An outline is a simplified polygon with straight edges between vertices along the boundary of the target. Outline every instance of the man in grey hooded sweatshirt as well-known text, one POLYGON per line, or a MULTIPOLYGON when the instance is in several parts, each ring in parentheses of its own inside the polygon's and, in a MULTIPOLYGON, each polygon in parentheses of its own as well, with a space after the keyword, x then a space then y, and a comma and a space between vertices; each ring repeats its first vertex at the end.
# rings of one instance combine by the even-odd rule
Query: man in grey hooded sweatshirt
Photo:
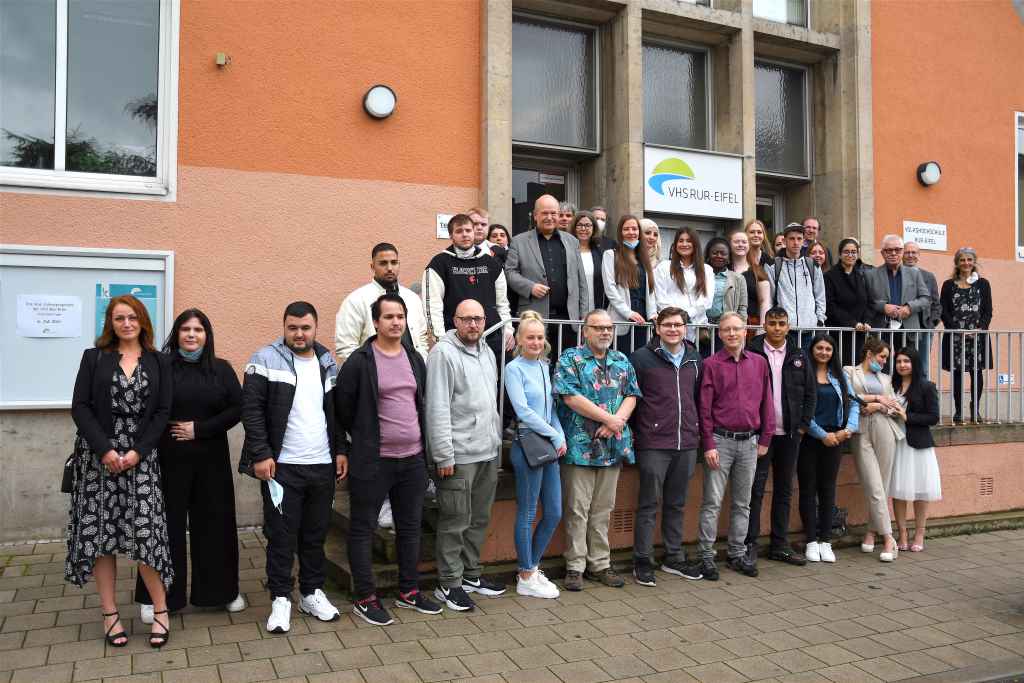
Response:
POLYGON ((426 422, 429 426, 427 438, 428 455, 436 469, 438 516, 436 535, 436 553, 439 579, 435 596, 451 610, 468 612, 476 606, 468 594, 501 595, 506 588, 481 576, 480 551, 489 523, 497 482, 501 429, 496 399, 497 373, 494 353, 481 338, 486 322, 484 307, 474 299, 467 299, 458 304, 453 316, 455 329, 447 331, 436 343, 427 358, 426 422))

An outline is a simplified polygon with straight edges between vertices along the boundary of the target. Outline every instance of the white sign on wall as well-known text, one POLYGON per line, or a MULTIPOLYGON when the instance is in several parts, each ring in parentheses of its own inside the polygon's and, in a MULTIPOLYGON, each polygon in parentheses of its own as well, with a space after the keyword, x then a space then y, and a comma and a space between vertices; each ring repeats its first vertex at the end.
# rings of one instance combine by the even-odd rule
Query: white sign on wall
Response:
POLYGON ((450 214, 436 213, 436 239, 450 239, 450 236, 448 228, 448 223, 455 214, 450 214))
POLYGON ((703 152, 689 151, 646 145, 644 149, 644 183, 645 211, 663 213, 735 219, 742 219, 742 161, 740 157, 703 152))
POLYGON ((918 244, 922 250, 947 251, 947 226, 943 224, 936 224, 917 221, 903 220, 903 236, 904 242, 912 241, 918 244))
POLYGON ((17 294, 16 334, 23 337, 42 338, 81 338, 82 322, 82 300, 78 296, 17 294))

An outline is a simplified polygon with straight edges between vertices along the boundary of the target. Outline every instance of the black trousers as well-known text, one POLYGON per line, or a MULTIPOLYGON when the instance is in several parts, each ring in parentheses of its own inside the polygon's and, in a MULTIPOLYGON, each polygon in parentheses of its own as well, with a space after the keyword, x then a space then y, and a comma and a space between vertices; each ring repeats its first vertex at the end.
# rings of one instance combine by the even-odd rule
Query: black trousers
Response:
POLYGON ((964 384, 964 373, 968 374, 971 378, 971 388, 969 397, 971 409, 970 416, 972 420, 977 419, 984 389, 985 371, 979 362, 977 367, 972 366, 968 358, 967 366, 963 371, 955 367, 951 372, 954 403, 954 417, 959 418, 963 416, 962 407, 964 384))
MULTIPOLYGON (((836 482, 841 459, 841 446, 828 447, 822 441, 806 434, 801 445, 797 469, 799 488, 799 509, 807 542, 830 542, 836 494, 836 482)), ((829 432, 836 431, 836 428, 824 428, 829 432)))
POLYGON ((751 492, 749 521, 746 541, 748 545, 755 542, 760 534, 761 507, 770 468, 772 473, 773 487, 771 511, 771 532, 770 549, 775 550, 789 549, 788 532, 792 488, 799 447, 799 439, 786 435, 773 435, 767 454, 758 458, 751 492))
POLYGON ((299 588, 303 596, 308 595, 323 587, 325 579, 325 563, 324 544, 329 525, 335 492, 335 463, 303 465, 277 463, 274 479, 284 488, 284 494, 280 512, 271 502, 268 482, 261 482, 264 513, 264 534, 268 541, 266 555, 267 585, 272 598, 289 597, 293 588, 292 569, 296 553, 299 559, 299 588))
POLYGON ((428 476, 423 455, 400 459, 380 458, 376 476, 369 480, 351 479, 349 487, 351 510, 351 519, 348 540, 348 554, 353 578, 355 599, 360 600, 374 596, 376 589, 372 566, 372 535, 377 526, 379 509, 384 499, 390 497, 396 532, 396 546, 399 569, 399 590, 405 594, 418 588, 422 512, 428 476))
MULTIPOLYGON (((212 456, 208 453, 193 455, 176 454, 170 457, 160 457, 161 474, 171 556, 175 579, 167 593, 167 607, 172 612, 185 608, 189 601, 188 589, 189 557, 186 529, 191 529, 191 560, 192 570, 191 605, 207 607, 222 606, 234 600, 239 593, 239 555, 232 469, 225 443, 225 453, 212 456)), ((140 576, 136 581, 135 601, 144 604, 152 604, 152 599, 140 576)))

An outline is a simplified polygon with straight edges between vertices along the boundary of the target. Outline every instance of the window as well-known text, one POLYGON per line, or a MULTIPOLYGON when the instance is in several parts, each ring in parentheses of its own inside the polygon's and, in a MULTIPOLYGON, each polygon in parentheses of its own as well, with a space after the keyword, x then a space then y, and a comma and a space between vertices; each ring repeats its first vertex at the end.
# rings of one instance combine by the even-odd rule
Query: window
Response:
POLYGON ((807 73, 805 68, 759 61, 755 63, 755 151, 757 172, 762 173, 803 178, 809 177, 809 159, 807 73))
POLYGON ((651 43, 643 46, 644 120, 644 141, 651 144, 708 149, 710 137, 709 133, 708 60, 707 52, 699 49, 690 49, 651 43))
POLYGON ((808 26, 808 0, 753 0, 753 13, 756 17, 778 22, 801 26, 808 26))
POLYGON ((0 5, 0 185, 166 195, 172 190, 176 138, 177 0, 1 0, 0 5))
POLYGON ((1016 189, 1017 245, 1017 256, 1018 260, 1024 260, 1024 113, 1018 113, 1016 121, 1016 189))
POLYGON ((515 145, 571 149, 597 153, 598 121, 595 33, 593 29, 574 24, 550 22, 515 16, 512 28, 512 138, 515 145))

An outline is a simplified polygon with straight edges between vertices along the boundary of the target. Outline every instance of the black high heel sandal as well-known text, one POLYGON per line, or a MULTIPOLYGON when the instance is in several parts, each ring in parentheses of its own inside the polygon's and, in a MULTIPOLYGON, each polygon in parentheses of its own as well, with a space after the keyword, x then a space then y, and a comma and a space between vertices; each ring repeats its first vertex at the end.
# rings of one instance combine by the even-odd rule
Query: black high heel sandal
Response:
POLYGON ((128 642, 128 637, 123 628, 120 632, 112 634, 111 631, 120 623, 119 612, 116 611, 111 613, 102 613, 103 618, 112 617, 117 617, 110 627, 106 629, 105 638, 108 644, 112 647, 125 647, 128 642), (115 642, 123 638, 123 642, 115 642))
POLYGON ((150 633, 149 638, 150 648, 159 649, 168 643, 169 639, 169 620, 166 625, 157 619, 157 615, 165 615, 169 613, 167 609, 160 611, 155 611, 153 623, 163 629, 164 633, 150 633))

